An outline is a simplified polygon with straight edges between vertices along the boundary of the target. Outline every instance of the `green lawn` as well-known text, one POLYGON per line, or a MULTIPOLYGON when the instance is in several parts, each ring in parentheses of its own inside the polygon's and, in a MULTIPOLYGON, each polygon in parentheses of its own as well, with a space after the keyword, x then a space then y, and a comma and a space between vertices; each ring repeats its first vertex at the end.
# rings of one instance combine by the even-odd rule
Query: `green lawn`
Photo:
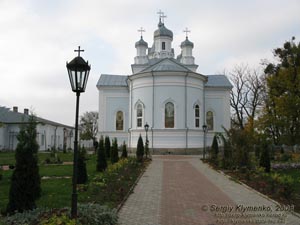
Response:
MULTIPOLYGON (((55 165, 40 163, 51 155, 48 153, 39 153, 39 168, 40 176, 45 178, 41 179, 42 197, 36 202, 38 207, 57 208, 66 207, 70 207, 72 190, 72 181, 73 165, 62 165, 64 164, 55 165)), ((115 183, 107 190, 98 191, 95 193, 89 189, 89 191, 78 191, 78 202, 99 202, 108 204, 109 206, 116 207, 123 197, 129 189, 142 170, 142 167, 124 169, 126 170, 120 175, 122 179, 117 179, 120 184, 115 183), (119 190, 121 186, 125 192, 116 194, 119 190), (115 194, 115 197, 111 197, 115 194)), ((10 184, 10 180, 13 170, 6 171, 2 171, 3 178, 0 182, 0 211, 4 212, 8 202, 10 184)), ((96 171, 96 155, 88 155, 86 162, 89 180, 92 180, 95 175, 100 173, 96 171)), ((14 164, 14 153, 0 153, 0 163, 5 164, 14 164)), ((60 153, 59 156, 63 160, 68 161, 72 161, 73 155, 69 153, 67 154, 60 153)), ((108 162, 109 166, 110 162, 108 162)))
MULTIPOLYGON (((72 189, 72 179, 73 165, 47 165, 40 163, 39 171, 41 176, 52 177, 51 179, 41 179, 42 191, 42 196, 37 202, 38 207, 61 207, 70 206, 72 189), (53 178, 55 177, 63 177, 61 178, 53 178), (68 177, 70 178, 63 178, 68 177)), ((10 182, 10 178, 12 174, 12 170, 7 171, 2 171, 3 178, 0 182, 0 211, 4 211, 8 202, 8 198, 10 182)), ((87 169, 89 177, 93 177, 96 173, 96 156, 91 154, 86 162, 87 164, 87 169)), ((0 153, 0 164, 14 164, 14 153, 0 153)), ((72 161, 73 154, 69 153, 65 154, 59 152, 59 156, 63 160, 72 161)), ((39 161, 43 160, 50 156, 50 153, 39 153, 39 161)))
MULTIPOLYGON (((15 152, 0 152, 0 165, 8 165, 15 164, 15 152)), ((73 160, 73 153, 65 153, 59 152, 57 154, 61 161, 68 162, 72 162, 73 160)), ((39 164, 44 163, 44 162, 46 158, 50 158, 50 152, 39 152, 38 154, 39 164)))

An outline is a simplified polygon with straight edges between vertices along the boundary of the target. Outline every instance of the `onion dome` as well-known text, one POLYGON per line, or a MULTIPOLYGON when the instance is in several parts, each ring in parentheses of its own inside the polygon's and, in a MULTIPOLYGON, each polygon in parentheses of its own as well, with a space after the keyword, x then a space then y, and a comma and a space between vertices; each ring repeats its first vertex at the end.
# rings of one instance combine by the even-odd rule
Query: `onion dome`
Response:
POLYGON ((181 43, 180 47, 182 48, 187 46, 191 46, 193 49, 194 45, 193 42, 189 41, 187 36, 186 39, 186 40, 181 43))
POLYGON ((173 32, 165 27, 164 25, 165 24, 160 21, 158 25, 158 29, 154 32, 154 38, 157 37, 164 36, 171 37, 169 38, 173 39, 173 32))
POLYGON ((141 39, 135 43, 135 47, 142 46, 146 46, 144 47, 148 48, 148 43, 144 41, 142 36, 141 35, 141 39))

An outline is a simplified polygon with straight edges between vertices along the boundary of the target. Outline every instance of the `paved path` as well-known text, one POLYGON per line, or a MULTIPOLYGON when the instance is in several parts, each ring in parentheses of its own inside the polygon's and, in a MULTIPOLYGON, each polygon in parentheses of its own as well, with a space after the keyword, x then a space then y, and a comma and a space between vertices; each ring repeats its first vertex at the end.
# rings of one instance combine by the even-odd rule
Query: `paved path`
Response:
POLYGON ((271 225, 281 224, 296 225, 300 225, 300 218, 289 213, 276 211, 276 204, 255 191, 230 180, 225 176, 211 169, 200 161, 198 156, 154 156, 153 160, 135 188, 133 193, 119 212, 119 220, 121 225, 215 225, 224 224, 229 225, 233 224, 242 225, 254 224, 271 225))

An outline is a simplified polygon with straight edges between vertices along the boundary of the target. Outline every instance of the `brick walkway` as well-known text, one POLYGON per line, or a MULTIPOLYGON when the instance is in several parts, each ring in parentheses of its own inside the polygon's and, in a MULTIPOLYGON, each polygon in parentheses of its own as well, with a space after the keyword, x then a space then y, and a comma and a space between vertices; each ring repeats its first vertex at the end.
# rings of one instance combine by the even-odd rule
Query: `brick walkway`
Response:
POLYGON ((275 212, 276 206, 274 202, 267 199, 263 196, 253 190, 232 181, 223 175, 211 169, 200 161, 198 156, 154 156, 152 162, 134 190, 134 192, 128 199, 122 208, 119 213, 119 220, 121 225, 211 225, 224 224, 229 225, 234 224, 233 219, 239 220, 238 225, 255 224, 282 224, 295 225, 300 224, 300 218, 285 212, 275 212), (243 206, 258 207, 265 206, 266 210, 261 210, 255 212, 249 211, 243 214, 241 212, 243 206), (241 215, 248 216, 247 218, 236 218, 241 215), (280 215, 283 220, 281 221, 277 220, 280 215), (256 219, 256 223, 252 222, 256 219), (257 213, 261 214, 258 217, 257 213), (265 211, 269 209, 272 211, 265 211))

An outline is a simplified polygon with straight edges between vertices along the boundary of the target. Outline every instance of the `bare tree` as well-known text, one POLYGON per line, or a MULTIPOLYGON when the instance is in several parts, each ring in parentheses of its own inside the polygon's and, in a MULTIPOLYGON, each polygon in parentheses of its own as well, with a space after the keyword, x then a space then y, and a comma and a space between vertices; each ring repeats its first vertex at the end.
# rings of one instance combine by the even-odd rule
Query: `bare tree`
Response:
POLYGON ((228 74, 232 83, 234 87, 232 91, 231 90, 231 95, 230 104, 234 112, 233 118, 232 119, 233 123, 241 129, 244 129, 247 122, 253 125, 253 121, 256 117, 259 111, 259 108, 263 105, 263 100, 264 84, 262 76, 258 69, 251 69, 246 65, 238 65, 228 74))

